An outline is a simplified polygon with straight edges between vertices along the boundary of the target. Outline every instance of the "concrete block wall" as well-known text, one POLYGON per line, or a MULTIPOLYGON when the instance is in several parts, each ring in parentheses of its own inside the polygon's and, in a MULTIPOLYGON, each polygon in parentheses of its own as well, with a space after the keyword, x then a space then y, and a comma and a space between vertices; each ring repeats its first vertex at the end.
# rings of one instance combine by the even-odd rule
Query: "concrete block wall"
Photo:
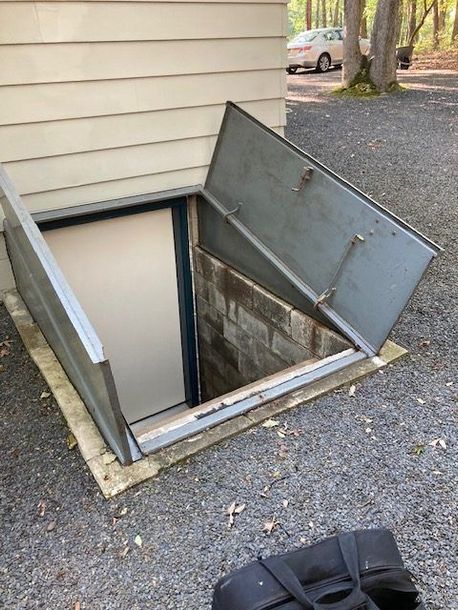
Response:
POLYGON ((323 358, 352 346, 347 340, 271 293, 195 245, 194 250, 194 273, 202 394, 202 401, 210 399, 287 368, 302 361, 323 358))

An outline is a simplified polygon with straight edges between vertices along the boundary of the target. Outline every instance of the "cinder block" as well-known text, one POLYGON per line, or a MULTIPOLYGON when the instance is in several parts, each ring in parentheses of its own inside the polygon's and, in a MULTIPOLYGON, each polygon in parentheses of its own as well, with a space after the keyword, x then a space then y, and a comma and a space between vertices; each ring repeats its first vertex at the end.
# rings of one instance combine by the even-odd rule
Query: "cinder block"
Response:
POLYGON ((208 301, 212 306, 225 315, 227 314, 227 306, 225 297, 223 293, 212 283, 207 283, 208 291, 208 301))
POLYGON ((291 312, 293 307, 284 301, 278 298, 260 286, 254 285, 253 290, 253 310, 268 319, 272 326, 280 330, 288 335, 291 335, 291 312))
POLYGON ((217 331, 221 334, 223 334, 223 317, 222 313, 210 305, 204 300, 201 297, 197 296, 196 302, 197 318, 202 319, 210 325, 217 331))
POLYGON ((230 320, 225 317, 223 325, 223 333, 225 338, 240 351, 248 355, 252 352, 253 349, 254 337, 249 334, 230 320))
POLYGON ((228 300, 227 303, 227 315, 228 319, 235 323, 237 322, 237 313, 238 307, 236 302, 234 301, 228 300))
POLYGON ((225 294, 227 298, 242 304, 251 309, 253 304, 253 282, 241 274, 228 267, 226 275, 226 281, 225 294))
POLYGON ((274 331, 272 338, 271 346, 273 352, 290 365, 296 364, 312 357, 312 353, 308 350, 280 332, 274 331))
POLYGON ((208 302, 209 297, 208 292, 208 283, 201 274, 196 272, 194 275, 195 290, 197 295, 203 299, 208 302))
POLYGON ((196 270, 208 281, 212 283, 221 290, 225 290, 226 274, 227 269, 226 265, 197 246, 194 250, 196 270))
MULTIPOLYGON (((257 377, 254 379, 259 379, 265 376, 272 374, 289 367, 288 363, 283 360, 272 352, 268 347, 257 341, 254 342, 251 359, 253 370, 257 371, 257 377)), ((245 373, 240 364, 241 360, 239 357, 239 370, 245 377, 245 373)), ((243 366, 246 366, 245 361, 243 366)))
POLYGON ((250 311, 239 305, 237 309, 237 322, 240 327, 265 345, 269 347, 269 330, 268 325, 250 311))
POLYGON ((237 368, 238 364, 238 351, 236 347, 230 343, 226 339, 204 320, 200 319, 198 322, 199 335, 215 352, 221 358, 226 362, 237 368))
POLYGON ((351 343, 346 339, 337 333, 323 325, 317 323, 315 331, 315 339, 314 343, 319 354, 323 358, 337 353, 344 350, 352 347, 351 343))
POLYGON ((315 327, 316 321, 302 312, 294 308, 291 312, 291 336, 297 343, 305 347, 313 352, 314 350, 313 344, 314 342, 315 327))

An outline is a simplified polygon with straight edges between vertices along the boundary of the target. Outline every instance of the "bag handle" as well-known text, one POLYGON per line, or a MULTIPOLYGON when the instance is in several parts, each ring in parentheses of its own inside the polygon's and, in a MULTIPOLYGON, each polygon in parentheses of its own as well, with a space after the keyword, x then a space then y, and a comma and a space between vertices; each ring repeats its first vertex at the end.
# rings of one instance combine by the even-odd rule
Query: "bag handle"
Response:
POLYGON ((302 585, 296 575, 286 562, 278 557, 272 557, 264 560, 260 560, 261 565, 282 585, 285 590, 289 592, 294 599, 299 602, 304 609, 309 610, 314 610, 314 606, 312 601, 305 593, 302 585))
POLYGON ((328 588, 324 595, 328 595, 329 593, 351 591, 344 599, 328 604, 322 603, 318 600, 312 601, 304 591, 303 587, 296 575, 286 562, 279 558, 275 557, 259 561, 264 567, 292 596, 306 610, 355 610, 359 608, 367 610, 380 610, 370 597, 361 590, 361 585, 358 554, 356 539, 354 533, 345 533, 338 536, 339 547, 345 564, 352 581, 353 588, 347 583, 338 583, 328 588))

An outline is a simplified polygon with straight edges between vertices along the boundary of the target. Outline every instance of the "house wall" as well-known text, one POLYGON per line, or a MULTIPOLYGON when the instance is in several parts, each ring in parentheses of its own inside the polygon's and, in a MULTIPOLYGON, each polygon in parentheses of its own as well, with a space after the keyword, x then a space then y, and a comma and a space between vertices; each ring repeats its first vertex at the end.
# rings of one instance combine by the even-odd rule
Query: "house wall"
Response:
POLYGON ((231 391, 306 360, 317 360, 352 347, 347 340, 268 291, 259 285, 209 254, 199 247, 194 246, 194 273, 202 400, 205 401, 231 391))
POLYGON ((285 123, 285 83, 287 12, 285 0, 179 1, 82 1, 60 0, 48 2, 0 1, 0 158, 31 212, 198 184, 204 182, 227 99, 235 101, 266 124, 281 132, 285 123))

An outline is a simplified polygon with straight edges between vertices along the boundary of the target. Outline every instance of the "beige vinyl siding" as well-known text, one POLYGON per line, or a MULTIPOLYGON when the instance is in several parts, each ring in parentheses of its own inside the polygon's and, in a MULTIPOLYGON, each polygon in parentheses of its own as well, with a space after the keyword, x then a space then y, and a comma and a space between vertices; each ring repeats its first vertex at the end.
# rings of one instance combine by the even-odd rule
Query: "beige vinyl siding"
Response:
POLYGON ((224 103, 229 99, 240 102, 252 100, 275 99, 284 98, 286 94, 286 84, 283 70, 273 70, 173 76, 157 78, 148 78, 37 85, 7 86, 1 88, 0 125, 35 122, 161 110, 172 108, 186 108, 224 103))
MULTIPOLYGON (((169 40, 173 31, 173 40, 267 37, 279 35, 279 24, 287 25, 283 20, 283 6, 278 4, 207 4, 199 2, 178 5, 167 2, 152 2, 135 5, 128 3, 100 2, 89 4, 85 2, 50 2, 24 3, 13 2, 9 4, 0 4, 0 44, 47 43, 71 42, 151 40, 169 40), (99 26, 103 21, 103 31, 99 26)), ((282 34, 287 35, 287 30, 283 29, 282 34)))
MULTIPOLYGON (((5 151, 3 162, 13 161, 130 146, 217 135, 225 105, 217 105, 145 112, 97 117, 4 126, 0 131, 0 149, 5 151)), ((264 123, 274 126, 281 126, 284 122, 284 113, 275 99, 241 103, 242 107, 264 123)))
POLYGON ((6 2, 0 2, 0 158, 31 210, 37 211, 189 186, 204 182, 227 99, 239 103, 260 120, 282 134, 285 123, 286 3, 276 0, 259 2, 245 1, 156 2, 150 1, 70 1, 32 2, 25 0, 6 2))
POLYGON ((286 50, 283 38, 261 38, 259 39, 228 39, 183 41, 179 40, 163 41, 81 43, 30 45, 3 45, 0 49, 0 85, 116 79, 185 74, 215 73, 228 71, 257 70, 283 67, 286 62, 286 50))

